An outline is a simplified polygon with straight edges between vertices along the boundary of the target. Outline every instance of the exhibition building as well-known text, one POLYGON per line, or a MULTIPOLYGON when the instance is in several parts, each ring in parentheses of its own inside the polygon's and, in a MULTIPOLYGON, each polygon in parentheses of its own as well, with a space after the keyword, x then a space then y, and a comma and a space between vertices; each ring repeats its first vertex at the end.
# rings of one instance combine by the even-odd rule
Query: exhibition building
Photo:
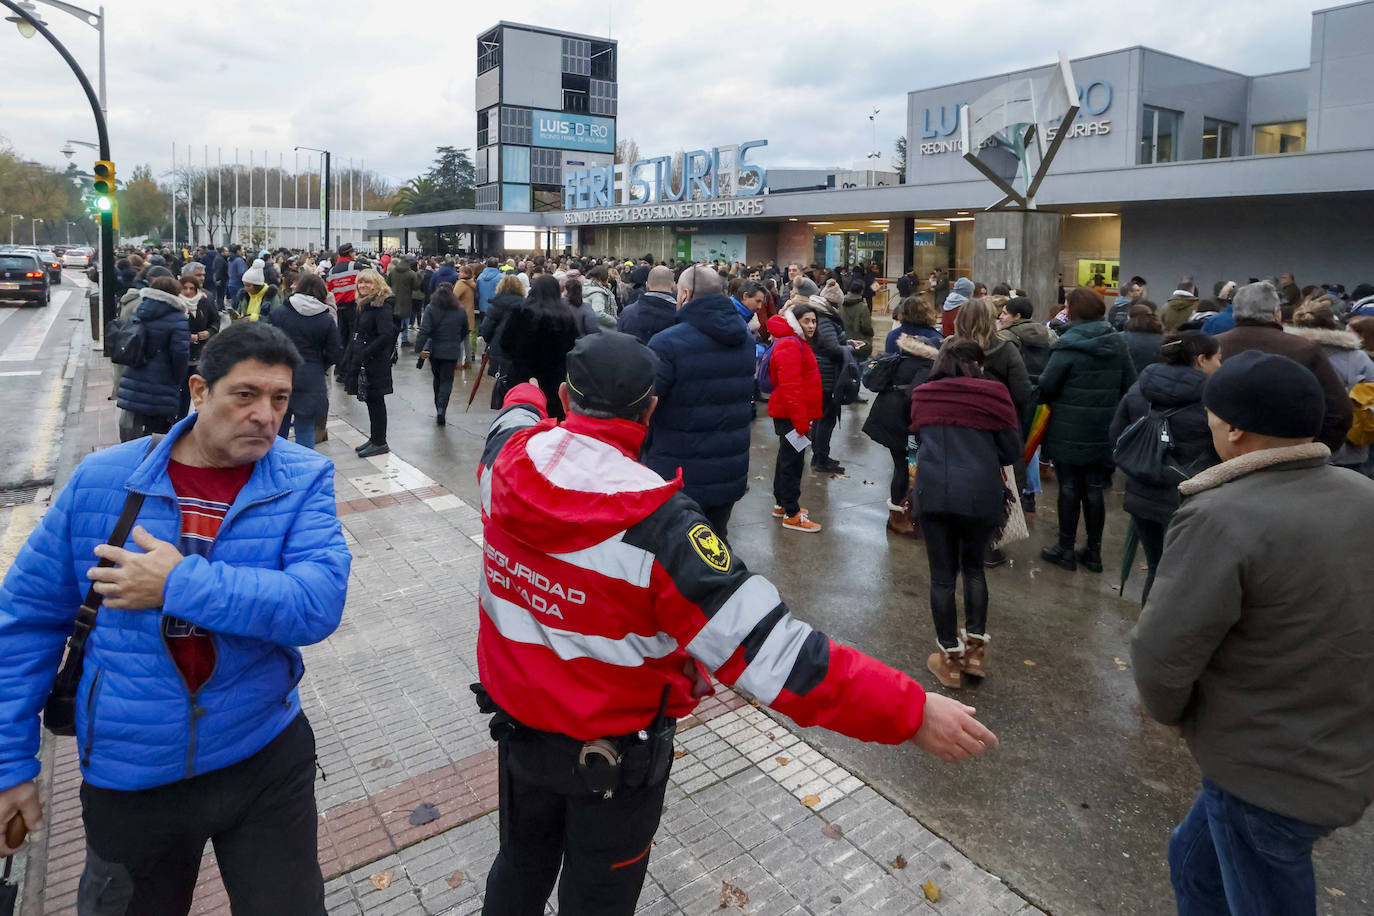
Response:
MULTIPOLYGON (((886 277, 943 266, 964 277, 973 272, 976 220, 1004 195, 962 156, 961 109, 1000 85, 1050 73, 1053 65, 909 92, 906 174, 868 170, 768 168, 767 140, 721 136, 687 153, 617 163, 618 47, 614 40, 501 22, 477 39, 476 209, 372 219, 367 226, 382 247, 414 248, 418 230, 441 230, 454 248, 486 252, 569 251, 579 254, 835 264, 876 260, 886 277)), ((1139 46, 1071 60, 1079 109, 1035 198, 1036 209, 1060 214, 1058 268, 1066 285, 1139 274, 1165 290, 1185 273, 1205 287, 1220 278, 1240 280, 1289 269, 1303 282, 1359 283, 1374 275, 1374 0, 1313 12, 1309 66, 1276 73, 1242 74, 1139 46)))

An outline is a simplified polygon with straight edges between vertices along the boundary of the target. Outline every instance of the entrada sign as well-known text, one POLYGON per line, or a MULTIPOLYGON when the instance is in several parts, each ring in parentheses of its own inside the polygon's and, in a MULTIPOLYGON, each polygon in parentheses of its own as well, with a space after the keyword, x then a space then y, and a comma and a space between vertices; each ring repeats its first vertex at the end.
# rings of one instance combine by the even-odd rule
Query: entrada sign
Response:
MULTIPOLYGON (((761 166, 745 162, 750 149, 767 145, 768 140, 755 140, 739 144, 735 149, 734 170, 738 175, 755 176, 755 180, 746 186, 738 181, 722 184, 722 147, 680 153, 680 180, 677 189, 672 188, 673 157, 667 156, 638 160, 625 168, 621 199, 643 205, 682 201, 709 201, 724 197, 750 197, 761 194, 766 187, 766 170, 761 166)), ((564 174, 563 210, 583 210, 614 207, 616 203, 616 166, 611 165, 564 174)))

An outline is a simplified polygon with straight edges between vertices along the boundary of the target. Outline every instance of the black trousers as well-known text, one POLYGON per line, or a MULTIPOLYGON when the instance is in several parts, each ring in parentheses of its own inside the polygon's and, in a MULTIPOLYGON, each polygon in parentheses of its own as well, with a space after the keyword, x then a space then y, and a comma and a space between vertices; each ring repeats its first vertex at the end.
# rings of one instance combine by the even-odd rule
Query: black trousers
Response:
POLYGON ((734 502, 722 505, 702 508, 703 513, 714 532, 724 540, 728 541, 727 531, 734 504, 734 502))
POLYGON ((652 842, 661 817, 667 780, 654 786, 618 791, 609 800, 589 793, 577 777, 571 753, 551 752, 547 741, 519 732, 499 743, 500 849, 488 876, 483 916, 541 916, 557 880, 559 891, 559 912, 571 916, 629 916, 633 913, 646 875, 652 842))
POLYGON ((1141 546, 1144 550, 1148 567, 1148 574, 1142 595, 1141 603, 1143 607, 1150 593, 1163 550, 1167 524, 1132 515, 1141 546))
POLYGON ((286 913, 325 916, 323 880, 318 862, 314 732, 303 714, 262 750, 231 766, 163 786, 137 791, 116 791, 83 784, 80 791, 87 842, 87 858, 78 893, 78 913, 82 916, 182 916, 190 911, 205 843, 211 841, 234 916, 274 916, 286 913))
POLYGON ((812 466, 826 463, 831 459, 830 452, 831 439, 836 426, 842 406, 832 397, 827 397, 823 415, 813 423, 811 428, 812 452, 812 466))
POLYGON ((352 344, 356 318, 356 306, 351 304, 346 307, 338 307, 337 312, 337 317, 341 340, 346 350, 352 344))
POLYGON ((369 440, 374 444, 380 446, 387 444, 387 432, 388 418, 384 395, 378 394, 369 397, 365 403, 368 411, 370 431, 369 440))
POLYGON ((930 602, 937 638, 942 647, 953 648, 958 645, 958 623, 955 592, 958 575, 963 575, 965 627, 970 634, 986 635, 989 597, 983 562, 985 553, 997 528, 997 524, 965 516, 942 513, 921 513, 921 528, 926 544, 931 579, 930 602))
POLYGON ((1083 517, 1087 549, 1100 551, 1106 512, 1105 492, 1111 486, 1112 468, 1104 465, 1089 464, 1083 465, 1054 461, 1055 476, 1058 482, 1059 546, 1067 551, 1074 548, 1080 513, 1083 517))
MULTIPOLYGON (((782 506, 788 517, 796 515, 800 508, 799 504, 802 476, 804 469, 804 451, 795 450, 787 439, 787 434, 794 429, 790 420, 774 418, 774 427, 779 439, 779 445, 775 468, 773 487, 775 503, 782 506)), ((814 433, 815 423, 811 429, 814 433)))
POLYGON ((910 483, 910 474, 907 449, 904 444, 901 448, 890 447, 889 451, 893 464, 893 473, 890 485, 890 500, 893 505, 900 505, 907 495, 910 483))
POLYGON ((127 416, 130 425, 121 425, 119 428, 120 442, 126 442, 156 434, 166 434, 176 422, 176 418, 141 414, 129 412, 127 416))
POLYGON ((434 403, 438 414, 445 414, 450 401, 454 383, 454 375, 457 365, 457 360, 431 358, 430 362, 433 376, 434 403))

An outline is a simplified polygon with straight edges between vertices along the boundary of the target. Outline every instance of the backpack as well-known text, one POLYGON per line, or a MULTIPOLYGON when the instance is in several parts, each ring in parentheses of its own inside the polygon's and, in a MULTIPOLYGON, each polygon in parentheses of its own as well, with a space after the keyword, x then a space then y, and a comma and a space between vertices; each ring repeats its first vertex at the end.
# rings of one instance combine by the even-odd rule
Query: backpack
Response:
POLYGON ((1374 381, 1359 381, 1351 388, 1348 395, 1351 401, 1353 417, 1346 439, 1355 446, 1366 446, 1374 444, 1374 381))
POLYGON ((147 326, 136 316, 125 318, 115 318, 107 324, 105 330, 104 352, 115 364, 130 367, 141 367, 147 364, 150 358, 147 326))
POLYGON ((862 376, 862 386, 875 393, 880 393, 892 387, 896 374, 897 369, 903 357, 902 353, 892 353, 883 355, 869 363, 862 376))
POLYGON ((771 358, 778 341, 774 341, 764 351, 757 364, 755 381, 759 391, 766 395, 770 394, 775 390, 770 374, 770 364, 771 358))
POLYGON ((860 392, 860 385, 861 373, 858 362, 853 350, 846 347, 845 360, 838 373, 834 390, 834 400, 841 405, 847 405, 857 402, 860 392))
POLYGON ((1114 463, 1127 475, 1143 483, 1158 486, 1175 486, 1191 476, 1174 463, 1172 453, 1174 442, 1169 425, 1168 419, 1184 407, 1162 412, 1153 409, 1126 428, 1117 439, 1113 452, 1114 463))

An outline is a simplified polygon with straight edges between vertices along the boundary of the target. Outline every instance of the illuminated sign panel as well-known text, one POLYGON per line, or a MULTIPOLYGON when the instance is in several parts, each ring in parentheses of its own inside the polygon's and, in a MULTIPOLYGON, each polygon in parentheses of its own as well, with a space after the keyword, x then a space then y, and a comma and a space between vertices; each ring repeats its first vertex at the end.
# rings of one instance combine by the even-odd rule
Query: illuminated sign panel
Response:
POLYGON ((615 153, 615 128, 613 119, 541 110, 533 110, 533 146, 610 153, 615 153))

